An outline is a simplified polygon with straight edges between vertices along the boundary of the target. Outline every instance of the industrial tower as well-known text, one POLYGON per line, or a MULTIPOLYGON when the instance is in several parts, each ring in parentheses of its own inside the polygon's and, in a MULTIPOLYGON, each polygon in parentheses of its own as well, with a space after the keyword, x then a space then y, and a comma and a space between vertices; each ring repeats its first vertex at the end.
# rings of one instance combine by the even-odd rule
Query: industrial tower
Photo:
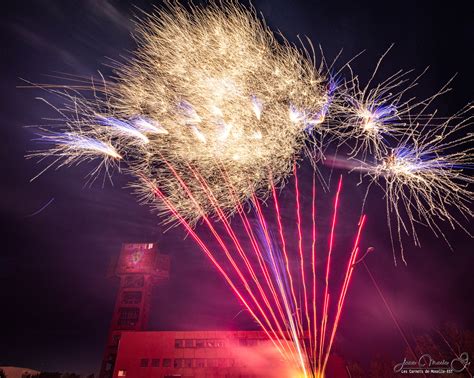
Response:
POLYGON ((151 297, 153 286, 163 282, 169 278, 170 261, 169 256, 158 253, 158 249, 156 243, 127 243, 122 245, 121 253, 112 270, 114 276, 120 277, 120 285, 117 296, 113 315, 101 368, 100 378, 111 378, 113 374, 118 345, 122 331, 141 331, 146 330, 151 302, 151 297))

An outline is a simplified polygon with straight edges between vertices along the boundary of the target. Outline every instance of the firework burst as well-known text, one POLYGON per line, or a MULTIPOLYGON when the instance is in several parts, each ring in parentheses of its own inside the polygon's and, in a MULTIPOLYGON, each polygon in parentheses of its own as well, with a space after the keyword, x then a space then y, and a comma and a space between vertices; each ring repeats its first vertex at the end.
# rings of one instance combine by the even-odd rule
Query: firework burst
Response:
POLYGON ((360 173, 360 184, 367 185, 364 207, 374 185, 382 188, 386 202, 386 212, 395 263, 397 250, 401 250, 401 259, 406 263, 403 247, 404 236, 411 236, 416 246, 421 244, 417 234, 418 226, 425 226, 449 243, 443 231, 443 222, 453 227, 459 227, 470 235, 464 221, 472 218, 472 176, 465 172, 473 166, 472 134, 469 130, 473 123, 473 105, 469 105, 451 117, 445 118, 440 117, 437 110, 432 110, 434 102, 438 97, 450 91, 451 79, 433 95, 421 100, 409 94, 427 70, 423 71, 413 79, 408 78, 411 71, 397 71, 379 84, 373 85, 374 79, 390 48, 380 58, 372 75, 365 85, 361 85, 358 76, 354 74, 351 67, 347 65, 350 79, 341 83, 332 102, 331 121, 338 147, 344 151, 330 157, 326 164, 360 173))
POLYGON ((285 358, 296 363, 306 376, 323 376, 341 315, 343 305, 359 250, 359 243, 365 216, 361 217, 337 302, 329 285, 341 180, 336 193, 326 264, 322 309, 316 309, 315 192, 316 164, 330 145, 345 149, 343 158, 337 157, 338 167, 359 172, 362 180, 368 183, 366 199, 374 185, 384 190, 393 249, 395 234, 401 243, 403 233, 410 234, 419 245, 415 225, 422 224, 443 237, 441 222, 466 229, 450 208, 455 208, 464 218, 471 218, 472 177, 462 171, 472 167, 472 133, 466 132, 472 124, 471 106, 445 121, 426 111, 436 97, 449 90, 446 86, 433 96, 421 101, 404 97, 416 84, 421 75, 410 81, 407 72, 398 71, 380 84, 372 84, 384 54, 366 85, 362 87, 350 68, 350 80, 333 80, 314 64, 314 53, 299 49, 284 40, 281 44, 254 12, 231 0, 202 7, 171 4, 138 22, 136 38, 138 48, 124 64, 114 63, 114 77, 89 83, 77 77, 69 79, 82 85, 66 87, 39 86, 61 97, 65 104, 60 108, 51 105, 60 117, 40 128, 40 141, 48 144, 48 148, 31 154, 43 158, 53 157, 53 162, 47 166, 75 164, 98 157, 100 163, 90 175, 93 179, 103 167, 109 176, 115 166, 133 176, 132 186, 140 198, 164 215, 164 221, 182 225, 219 271, 246 308, 285 358), (292 172, 295 177, 298 269, 291 268, 277 191, 292 172), (312 235, 310 252, 304 250, 302 226, 304 220, 298 184, 297 163, 302 156, 306 150, 314 165, 311 215, 312 235), (194 228, 197 221, 202 221, 232 269, 226 270, 210 247, 205 244, 194 228), (273 239, 260 204, 267 196, 274 206, 278 237, 273 239), (227 219, 233 214, 239 217, 247 234, 250 247, 246 249, 227 219), (244 208, 246 202, 254 211, 259 225, 253 228, 244 208), (331 320, 328 315, 330 306, 335 306, 335 317, 331 320), (218 231, 214 218, 224 230, 218 231))
POLYGON ((472 126, 472 105, 469 105, 454 116, 437 125, 429 123, 423 125, 416 135, 411 134, 401 139, 395 147, 382 156, 372 165, 365 163, 358 169, 366 171, 366 177, 384 190, 387 206, 387 217, 391 231, 391 217, 395 218, 396 233, 400 242, 402 258, 405 263, 402 240, 402 232, 412 236, 416 245, 420 243, 415 229, 417 224, 429 227, 436 235, 444 238, 449 243, 441 228, 441 223, 448 223, 454 228, 459 227, 469 234, 469 230, 463 225, 460 218, 471 219, 474 213, 471 208, 472 195, 471 186, 474 180, 465 170, 472 169, 472 134, 465 132, 467 128, 472 126))

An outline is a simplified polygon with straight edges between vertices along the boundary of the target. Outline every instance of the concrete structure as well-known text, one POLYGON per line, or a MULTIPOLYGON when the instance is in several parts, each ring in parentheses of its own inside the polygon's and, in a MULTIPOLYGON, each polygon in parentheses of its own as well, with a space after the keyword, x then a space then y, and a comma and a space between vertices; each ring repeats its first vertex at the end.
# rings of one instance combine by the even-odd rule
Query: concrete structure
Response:
POLYGON ((99 378, 112 378, 117 351, 118 343, 123 331, 138 331, 145 330, 147 325, 153 286, 166 280, 169 276, 170 261, 168 256, 158 253, 157 245, 153 243, 127 243, 122 245, 121 252, 112 270, 113 274, 120 278, 120 284, 106 346, 99 378))

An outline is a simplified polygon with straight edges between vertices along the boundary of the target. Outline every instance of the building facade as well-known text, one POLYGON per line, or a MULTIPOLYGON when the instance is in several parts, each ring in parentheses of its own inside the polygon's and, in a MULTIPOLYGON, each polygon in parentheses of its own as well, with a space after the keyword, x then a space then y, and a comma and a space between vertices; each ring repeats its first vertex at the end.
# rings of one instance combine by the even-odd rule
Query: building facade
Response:
MULTIPOLYGON (((170 262, 168 256, 159 253, 156 243, 128 243, 124 245, 113 269, 113 274, 121 279, 99 378, 101 378, 228 378, 302 378, 301 372, 295 366, 291 366, 282 359, 277 349, 262 331, 146 331, 151 301, 151 292, 154 285, 164 282, 169 276, 170 262)), ((343 360, 333 355, 329 361, 326 377, 344 378, 348 377, 343 360)))
MULTIPOLYGON (((297 367, 283 360, 275 347, 264 333, 260 331, 150 331, 148 332, 123 332, 119 343, 113 378, 125 377, 140 378, 301 378, 302 374, 297 367)), ((348 377, 344 362, 339 356, 331 356, 326 373, 327 378, 344 378, 348 377)))
POLYGON ((113 377, 156 378, 184 377, 189 378, 212 378, 263 377, 260 373, 268 367, 278 365, 280 360, 275 353, 276 349, 271 345, 263 332, 257 331, 165 331, 155 332, 124 332, 119 343, 117 358, 113 377))

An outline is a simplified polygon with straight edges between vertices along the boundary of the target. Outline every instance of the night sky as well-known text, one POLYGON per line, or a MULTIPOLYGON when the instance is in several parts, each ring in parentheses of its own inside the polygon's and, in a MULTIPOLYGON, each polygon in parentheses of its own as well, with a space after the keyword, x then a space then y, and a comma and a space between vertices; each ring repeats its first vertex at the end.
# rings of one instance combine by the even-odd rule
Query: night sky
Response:
MULTIPOLYGON (((67 1, 36 0, 2 5, 0 30, 2 38, 0 157, 2 172, 0 183, 1 244, 0 253, 0 365, 13 365, 53 371, 61 370, 88 373, 98 371, 113 308, 118 282, 107 277, 108 268, 123 242, 157 241, 162 251, 173 256, 171 280, 156 290, 150 329, 249 329, 255 326, 246 313, 239 313, 241 306, 198 248, 179 227, 164 234, 157 217, 138 204, 126 186, 128 177, 115 176, 114 185, 97 183, 87 187, 84 178, 93 165, 86 164, 69 169, 50 170, 35 181, 29 182, 44 166, 24 157, 34 146, 32 130, 23 126, 39 124, 51 111, 34 97, 43 95, 38 89, 19 89, 21 78, 38 83, 57 82, 62 73, 90 76, 99 71, 109 75, 108 58, 122 60, 134 46, 132 16, 140 9, 149 10, 160 2, 97 0, 67 1), (51 201, 42 212, 34 213, 51 201)), ((472 9, 460 2, 408 1, 316 1, 255 0, 253 4, 273 30, 280 30, 290 41, 297 41, 297 35, 307 35, 315 45, 321 44, 329 61, 343 47, 342 63, 361 51, 367 50, 352 66, 363 79, 370 75, 378 58, 394 42, 395 46, 383 64, 382 76, 401 69, 429 70, 413 93, 420 97, 434 93, 457 72, 452 91, 435 104, 444 116, 454 113, 471 100, 474 77, 472 9)), ((446 231, 454 250, 425 230, 420 230, 421 249, 407 244, 408 266, 394 266, 381 198, 369 200, 368 223, 363 246, 375 246, 377 252, 366 259, 407 334, 431 332, 446 322, 454 322, 462 329, 474 329, 472 274, 474 259, 471 239, 460 231, 446 231)), ((355 272, 336 345, 337 351, 347 359, 364 363, 383 352, 397 361, 404 358, 405 345, 365 272, 360 269, 355 272)), ((355 186, 359 177, 345 177, 343 200, 346 219, 356 218, 363 191, 355 186)), ((331 200, 332 194, 319 198, 321 205, 331 200)), ((322 206, 322 216, 331 214, 322 206)))

